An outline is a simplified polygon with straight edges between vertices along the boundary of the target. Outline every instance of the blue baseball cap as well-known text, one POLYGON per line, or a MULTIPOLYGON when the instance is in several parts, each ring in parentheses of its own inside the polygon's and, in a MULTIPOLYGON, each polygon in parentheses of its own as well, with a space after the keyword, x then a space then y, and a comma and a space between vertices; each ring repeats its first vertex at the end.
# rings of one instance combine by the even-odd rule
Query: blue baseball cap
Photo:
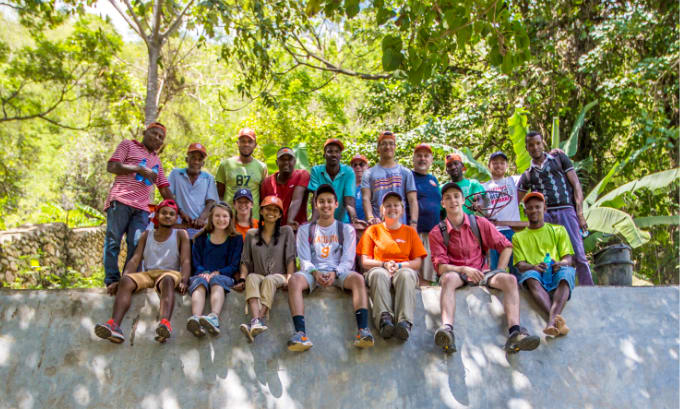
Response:
POLYGON ((252 202, 254 202, 252 194, 250 190, 245 188, 244 188, 237 190, 234 194, 233 200, 234 202, 238 199, 244 197, 248 199, 252 202))
POLYGON ((508 158, 507 156, 504 152, 500 151, 499 151, 492 153, 489 158, 489 162, 490 161, 498 157, 503 157, 507 162, 508 158))

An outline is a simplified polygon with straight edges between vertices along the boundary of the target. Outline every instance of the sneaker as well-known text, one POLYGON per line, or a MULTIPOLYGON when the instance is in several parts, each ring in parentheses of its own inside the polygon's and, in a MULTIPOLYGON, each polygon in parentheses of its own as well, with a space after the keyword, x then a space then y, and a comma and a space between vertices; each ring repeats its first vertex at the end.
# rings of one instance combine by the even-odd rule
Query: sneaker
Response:
POLYGON ((253 337, 251 333, 251 327, 249 323, 244 323, 239 326, 241 331, 246 337, 249 343, 251 343, 254 341, 253 337))
POLYGON ((170 337, 172 332, 172 328, 170 322, 166 319, 162 319, 156 328, 156 335, 154 339, 160 343, 164 343, 170 337))
POLYGON ((197 337, 201 337, 205 335, 205 331, 203 329, 199 320, 199 317, 194 315, 190 317, 187 321, 187 325, 186 326, 188 331, 197 337))
POLYGON ((379 330, 380 334, 384 339, 388 339, 392 337, 395 328, 393 322, 392 315, 388 312, 382 312, 379 325, 379 330))
POLYGON ((540 338, 534 335, 530 335, 524 327, 520 327, 520 330, 516 330, 511 333, 505 345, 505 350, 510 353, 514 353, 521 350, 528 351, 536 349, 540 343, 540 338))
POLYGON ((304 332, 299 331, 294 334, 290 338, 287 343, 288 350, 296 352, 301 352, 310 349, 313 345, 304 332))
POLYGON ((96 324, 95 329, 95 334, 100 338, 109 340, 111 342, 119 344, 124 342, 125 338, 122 331, 118 325, 111 319, 105 323, 101 324, 96 324))
POLYGON ((455 343, 455 336, 452 329, 449 325, 442 325, 435 333, 434 341, 437 346, 441 347, 445 351, 443 352, 452 353, 457 351, 455 343))
POLYGON ((408 322, 406 321, 402 321, 397 324, 397 325, 394 332, 395 332, 395 336, 401 340, 405 341, 409 338, 411 330, 412 325, 408 322))
POLYGON ((199 320, 200 324, 212 335, 215 336, 220 334, 219 318, 216 314, 212 313, 206 316, 201 316, 199 320))
POLYGON ((368 328, 361 328, 358 332, 354 341, 354 346, 361 348, 369 348, 374 346, 374 338, 368 328))
POLYGON ((262 333, 268 330, 268 327, 266 326, 263 318, 258 318, 260 319, 255 319, 251 320, 250 327, 250 331, 251 335, 253 338, 262 333))

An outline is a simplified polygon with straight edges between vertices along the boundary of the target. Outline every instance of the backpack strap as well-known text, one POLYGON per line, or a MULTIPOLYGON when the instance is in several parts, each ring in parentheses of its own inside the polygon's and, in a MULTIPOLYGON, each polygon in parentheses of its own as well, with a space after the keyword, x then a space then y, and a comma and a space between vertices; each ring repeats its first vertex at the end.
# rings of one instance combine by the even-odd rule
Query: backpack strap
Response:
POLYGON ((314 237, 315 235, 317 222, 312 222, 309 227, 308 238, 308 242, 310 247, 311 259, 313 261, 316 255, 315 248, 313 244, 314 237))
POLYGON ((344 239, 344 224, 342 221, 336 220, 337 232, 339 244, 338 248, 335 250, 342 254, 344 239))
POLYGON ((482 254, 483 260, 482 265, 482 267, 484 263, 484 259, 486 259, 486 252, 484 251, 483 242, 477 221, 476 215, 466 214, 466 217, 467 215, 470 226, 470 227, 478 241, 482 254))
POLYGON ((445 249, 448 249, 450 238, 446 223, 446 220, 441 220, 438 225, 441 233, 445 249))

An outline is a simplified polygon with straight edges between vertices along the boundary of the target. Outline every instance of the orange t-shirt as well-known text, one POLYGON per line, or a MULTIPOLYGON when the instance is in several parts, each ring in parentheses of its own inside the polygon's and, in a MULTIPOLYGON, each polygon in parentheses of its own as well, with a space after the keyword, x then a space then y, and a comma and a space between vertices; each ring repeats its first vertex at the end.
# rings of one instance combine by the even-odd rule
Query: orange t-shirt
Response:
POLYGON ((248 230, 252 228, 258 228, 259 226, 258 220, 254 219, 251 219, 251 226, 247 227, 244 227, 236 223, 235 226, 236 231, 242 235, 243 240, 245 240, 245 237, 248 230))
POLYGON ((402 224, 399 229, 393 230, 387 229, 382 222, 368 227, 362 236, 357 246, 357 254, 364 255, 379 261, 386 261, 393 260, 396 262, 404 262, 427 256, 427 252, 422 243, 416 230, 412 227, 402 224))

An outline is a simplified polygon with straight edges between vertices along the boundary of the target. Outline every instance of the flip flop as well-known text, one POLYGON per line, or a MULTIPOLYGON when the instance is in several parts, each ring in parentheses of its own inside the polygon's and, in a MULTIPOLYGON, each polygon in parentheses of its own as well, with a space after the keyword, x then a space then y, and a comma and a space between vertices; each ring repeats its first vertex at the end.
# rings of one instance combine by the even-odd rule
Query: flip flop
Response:
POLYGON ((570 330, 569 327, 567 327, 565 319, 561 316, 556 314, 555 319, 555 326, 557 327, 560 336, 563 336, 568 334, 570 330))
POLYGON ((553 336, 554 337, 559 335, 559 330, 554 326, 550 326, 545 328, 544 327, 543 333, 549 336, 553 336))

